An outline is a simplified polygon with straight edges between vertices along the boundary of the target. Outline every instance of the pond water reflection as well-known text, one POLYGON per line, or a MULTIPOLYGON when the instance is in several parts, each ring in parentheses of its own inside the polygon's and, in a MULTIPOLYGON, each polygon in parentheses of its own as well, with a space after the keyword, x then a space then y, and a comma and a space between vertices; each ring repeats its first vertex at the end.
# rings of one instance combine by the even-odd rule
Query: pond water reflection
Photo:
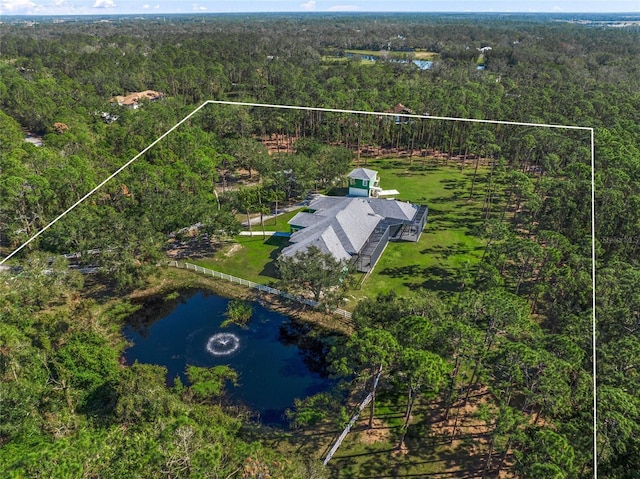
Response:
POLYGON ((243 328, 233 325, 221 329, 229 299, 199 292, 182 302, 169 314, 145 327, 126 326, 122 332, 133 345, 125 351, 124 357, 129 365, 135 361, 165 366, 168 371, 168 382, 172 384, 177 375, 186 384, 185 370, 187 365, 210 367, 218 365, 228 365, 239 373, 239 387, 227 387, 231 400, 249 406, 259 417, 261 422, 268 424, 284 424, 284 410, 293 406, 294 398, 302 398, 329 389, 333 383, 317 371, 310 371, 308 364, 318 365, 318 357, 322 352, 299 347, 300 340, 304 338, 304 327, 301 331, 285 316, 253 303, 254 314, 247 327, 243 328))

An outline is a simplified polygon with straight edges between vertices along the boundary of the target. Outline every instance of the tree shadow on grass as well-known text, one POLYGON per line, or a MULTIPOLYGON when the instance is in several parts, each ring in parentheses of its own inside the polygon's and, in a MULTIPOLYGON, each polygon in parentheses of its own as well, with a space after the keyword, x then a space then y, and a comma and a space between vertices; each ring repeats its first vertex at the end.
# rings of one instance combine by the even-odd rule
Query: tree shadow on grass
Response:
POLYGON ((388 268, 381 270, 379 274, 388 276, 392 278, 406 278, 417 279, 419 282, 414 282, 404 281, 404 286, 410 289, 415 290, 422 288, 437 291, 443 291, 452 293, 459 291, 460 284, 454 273, 444 268, 437 266, 425 267, 418 264, 407 265, 407 266, 388 268))
POLYGON ((481 463, 478 458, 468 453, 472 446, 468 441, 462 441, 453 448, 444 450, 434 450, 435 445, 428 446, 424 443, 420 445, 416 442, 424 442, 418 437, 410 431, 404 441, 409 450, 406 455, 399 454, 396 448, 386 449, 357 454, 352 456, 344 456, 344 459, 380 455, 382 460, 371 460, 359 466, 359 478, 408 478, 423 477, 452 478, 473 478, 480 477, 482 473, 481 463), (437 470, 433 471, 434 465, 441 464, 441 467, 435 466, 437 470))
POLYGON ((482 472, 474 458, 465 458, 464 451, 458 452, 459 448, 453 451, 419 454, 409 445, 410 452, 404 456, 394 447, 341 456, 335 455, 333 465, 342 468, 348 464, 357 467, 358 478, 416 478, 420 477, 455 478, 476 478, 482 472), (437 464, 439 463, 445 466, 434 472, 419 470, 421 465, 437 464), (363 458, 367 462, 360 462, 363 458))
POLYGON ((402 178, 409 178, 421 176, 426 176, 426 173, 422 172, 418 172, 406 170, 407 171, 397 172, 396 175, 397 177, 402 178))
POLYGON ((444 189, 449 190, 459 190, 464 191, 468 185, 468 180, 465 178, 461 179, 440 179, 440 183, 444 185, 444 189))
POLYGON ((386 159, 383 161, 377 162, 373 162, 372 167, 374 166, 380 169, 397 169, 410 167, 409 166, 406 161, 402 159, 396 159, 392 160, 390 159, 386 159))
POLYGON ((264 241, 264 244, 277 247, 269 253, 269 261, 265 263, 259 274, 262 276, 267 276, 275 279, 278 278, 278 272, 276 262, 281 252, 288 244, 288 237, 270 236, 264 241))
POLYGON ((345 477, 372 478, 414 478, 418 477, 457 478, 473 478, 482 476, 483 453, 473 452, 478 441, 487 437, 481 433, 468 432, 460 435, 456 443, 451 445, 449 437, 436 433, 429 422, 421 421, 409 426, 405 440, 406 449, 404 453, 395 448, 400 435, 394 434, 382 443, 372 445, 353 453, 336 454, 329 465, 335 471, 340 470, 345 477))
MULTIPOLYGON (((448 196, 442 196, 431 198, 428 201, 429 205, 436 204, 449 204, 458 199, 454 195, 450 195, 448 196)), ((430 205, 429 210, 430 215, 433 214, 433 209, 430 205)))
POLYGON ((418 286, 428 290, 441 291, 452 293, 458 292, 460 289, 460 280, 450 271, 437 266, 432 266, 423 269, 423 276, 427 278, 418 286))
MULTIPOLYGON (((409 473, 403 474, 397 472, 391 475, 382 475, 376 474, 369 476, 364 476, 360 475, 358 479, 384 479, 407 478, 443 478, 463 479, 481 477, 482 470, 477 469, 477 470, 471 472, 467 471, 450 471, 427 473, 409 473)), ((440 461, 432 461, 436 463, 440 461)))
POLYGON ((272 246, 276 246, 278 249, 276 250, 278 253, 285 247, 289 244, 288 237, 271 235, 264 240, 264 244, 272 246))
POLYGON ((472 224, 481 224, 484 220, 480 212, 471 211, 467 211, 455 210, 457 211, 442 214, 437 216, 438 220, 442 221, 446 221, 456 225, 468 226, 472 224))
MULTIPOLYGON (((453 219, 439 219, 437 227, 441 229, 448 230, 457 230, 462 232, 465 234, 471 229, 475 230, 477 226, 481 224, 481 219, 474 219, 457 218, 453 219)), ((471 234, 471 236, 476 236, 475 234, 471 234)))
POLYGON ((441 169, 441 167, 435 165, 429 164, 416 164, 414 163, 413 165, 409 165, 407 169, 411 171, 423 171, 430 172, 437 171, 441 169))
POLYGON ((416 277, 421 275, 424 268, 418 264, 414 264, 405 266, 397 267, 392 267, 381 270, 379 274, 389 276, 394 278, 416 277))
POLYGON ((465 255, 471 252, 472 248, 461 242, 460 242, 446 246, 436 245, 424 249, 420 251, 420 254, 428 254, 434 256, 439 256, 444 259, 448 259, 451 255, 465 255))
POLYGON ((358 457, 369 456, 388 453, 393 451, 397 449, 393 447, 389 448, 368 451, 360 453, 357 453, 339 456, 337 455, 333 457, 337 460, 352 458, 358 457))

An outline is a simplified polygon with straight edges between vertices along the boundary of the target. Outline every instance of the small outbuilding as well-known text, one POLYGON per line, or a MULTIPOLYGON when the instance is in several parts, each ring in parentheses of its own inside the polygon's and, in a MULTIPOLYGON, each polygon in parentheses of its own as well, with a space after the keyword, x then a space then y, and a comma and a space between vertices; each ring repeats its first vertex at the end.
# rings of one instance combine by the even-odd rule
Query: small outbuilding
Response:
POLYGON ((377 171, 364 168, 355 168, 348 175, 349 188, 348 191, 349 196, 360 197, 370 197, 374 195, 375 188, 379 187, 379 180, 377 171))
POLYGON ((356 168, 349 173, 348 178, 349 186, 348 195, 352 197, 383 197, 387 198, 395 196, 400 193, 394 189, 388 190, 383 190, 379 185, 380 182, 377 171, 364 168, 356 168))

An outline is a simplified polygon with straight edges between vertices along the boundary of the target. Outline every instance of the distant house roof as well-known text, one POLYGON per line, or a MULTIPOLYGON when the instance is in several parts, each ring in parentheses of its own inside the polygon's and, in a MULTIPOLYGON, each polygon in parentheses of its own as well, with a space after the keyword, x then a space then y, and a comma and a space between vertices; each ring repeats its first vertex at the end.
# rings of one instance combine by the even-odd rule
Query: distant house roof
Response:
POLYGON ((296 252, 305 250, 312 245, 316 245, 323 253, 331 253, 336 259, 346 260, 359 253, 379 223, 387 219, 391 219, 401 222, 409 222, 413 220, 418 209, 413 204, 393 200, 364 197, 357 198, 347 197, 329 197, 321 196, 309 203, 309 209, 315 213, 299 213, 290 220, 289 224, 304 228, 294 232, 289 239, 291 244, 282 250, 283 256, 293 256, 296 252))
POLYGON ((389 113, 394 113, 398 114, 402 113, 407 114, 414 114, 414 111, 408 108, 402 104, 401 103, 397 103, 392 109, 388 110, 389 113))
POLYGON ((141 99, 150 100, 155 100, 161 98, 164 94, 161 92, 150 90, 146 90, 141 92, 135 92, 125 96, 116 96, 111 99, 111 103, 117 103, 122 106, 133 106, 138 104, 141 99))
POLYGON ((349 173, 348 178, 353 179, 367 180, 371 180, 375 179, 377 175, 377 171, 372 170, 365 168, 356 168, 349 173))

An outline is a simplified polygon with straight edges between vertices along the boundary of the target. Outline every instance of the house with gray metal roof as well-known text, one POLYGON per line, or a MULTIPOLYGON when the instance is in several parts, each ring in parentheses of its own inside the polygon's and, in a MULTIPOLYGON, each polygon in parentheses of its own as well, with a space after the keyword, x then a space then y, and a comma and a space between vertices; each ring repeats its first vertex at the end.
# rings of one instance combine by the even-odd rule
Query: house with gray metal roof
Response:
POLYGON ((316 246, 324 253, 330 253, 337 259, 352 263, 358 271, 367 272, 372 269, 389 241, 418 241, 426 223, 428 211, 427 207, 400 201, 366 196, 344 197, 317 196, 308 206, 308 211, 298 213, 288 222, 291 228, 290 245, 283 249, 281 255, 292 256, 299 251, 304 251, 312 245, 316 246))

